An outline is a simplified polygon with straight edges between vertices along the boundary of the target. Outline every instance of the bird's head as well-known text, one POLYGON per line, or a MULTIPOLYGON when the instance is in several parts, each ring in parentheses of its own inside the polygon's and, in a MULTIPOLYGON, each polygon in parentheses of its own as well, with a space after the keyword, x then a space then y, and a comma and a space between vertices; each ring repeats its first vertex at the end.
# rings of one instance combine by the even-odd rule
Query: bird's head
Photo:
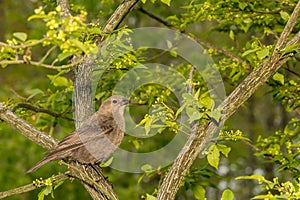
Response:
POLYGON ((105 100, 101 105, 99 109, 99 113, 109 116, 109 115, 113 115, 115 117, 119 117, 123 116, 125 107, 129 104, 129 100, 123 96, 119 95, 112 95, 112 96, 105 100))

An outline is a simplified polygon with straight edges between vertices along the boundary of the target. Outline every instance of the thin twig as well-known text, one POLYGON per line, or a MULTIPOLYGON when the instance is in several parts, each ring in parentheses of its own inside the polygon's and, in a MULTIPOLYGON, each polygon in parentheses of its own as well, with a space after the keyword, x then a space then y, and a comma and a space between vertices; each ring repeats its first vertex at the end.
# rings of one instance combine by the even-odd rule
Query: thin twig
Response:
POLYGON ((208 42, 194 36, 186 33, 185 32, 184 30, 181 30, 155 15, 142 8, 137 6, 137 10, 162 24, 167 27, 177 31, 180 31, 181 33, 194 40, 201 45, 206 47, 207 48, 215 50, 217 52, 233 59, 236 60, 241 63, 246 63, 247 67, 250 68, 249 64, 246 62, 245 61, 245 60, 231 52, 220 48, 208 42))
MULTIPOLYGON (((34 190, 37 188, 32 182, 31 184, 29 184, 16 188, 2 192, 0 192, 0 199, 1 199, 15 195, 20 194, 34 190)), ((67 173, 57 175, 53 177, 50 177, 55 180, 52 183, 55 185, 62 181, 66 180, 68 177, 69 172, 65 172, 67 173)))
POLYGON ((63 116, 63 113, 59 113, 40 107, 34 106, 30 104, 26 103, 18 103, 12 110, 12 112, 14 112, 18 109, 21 108, 25 108, 36 112, 40 112, 43 113, 48 114, 54 117, 59 118, 68 119, 66 120, 74 121, 73 119, 63 116))
POLYGON ((40 61, 30 61, 29 63, 25 63, 24 60, 6 60, 0 61, 0 65, 5 65, 22 64, 31 64, 29 65, 44 67, 50 69, 54 69, 58 70, 67 69, 79 64, 83 59, 82 57, 81 59, 73 63, 68 64, 59 66, 45 64, 40 61))
POLYGON ((44 62, 46 59, 50 54, 56 47, 57 46, 54 46, 50 48, 39 62, 41 63, 45 63, 44 62))
POLYGON ((17 49, 21 48, 24 49, 30 47, 35 46, 45 41, 46 39, 47 41, 47 38, 44 38, 40 39, 31 43, 27 44, 17 45, 9 44, 1 42, 0 41, 0 46, 14 48, 12 49, 17 49))

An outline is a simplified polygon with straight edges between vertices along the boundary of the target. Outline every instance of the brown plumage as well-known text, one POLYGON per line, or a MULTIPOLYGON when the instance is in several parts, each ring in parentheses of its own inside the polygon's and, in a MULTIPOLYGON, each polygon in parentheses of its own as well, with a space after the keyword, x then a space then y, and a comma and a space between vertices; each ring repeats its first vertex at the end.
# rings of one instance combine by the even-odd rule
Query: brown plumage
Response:
POLYGON ((66 159, 75 160, 81 163, 88 164, 94 164, 108 159, 119 146, 124 136, 125 123, 123 115, 125 107, 129 102, 125 97, 118 95, 114 95, 103 102, 98 111, 85 121, 80 127, 60 141, 50 152, 50 154, 26 172, 31 173, 50 161, 61 159, 66 159))

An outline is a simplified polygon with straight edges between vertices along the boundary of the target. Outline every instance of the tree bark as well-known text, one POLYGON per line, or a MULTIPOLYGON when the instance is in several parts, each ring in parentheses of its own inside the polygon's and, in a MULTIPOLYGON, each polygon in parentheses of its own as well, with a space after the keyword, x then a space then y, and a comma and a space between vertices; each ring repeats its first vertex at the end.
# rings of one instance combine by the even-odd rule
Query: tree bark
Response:
MULTIPOLYGON (((85 58, 82 63, 75 67, 74 99, 76 127, 78 128, 82 122, 94 112, 93 104, 92 85, 92 74, 93 68, 91 56, 85 54, 85 58)), ((70 164, 70 176, 80 179, 84 186, 90 194, 93 199, 102 200, 119 199, 113 190, 112 186, 103 175, 99 166, 87 166, 75 162, 70 164)), ((0 118, 15 128, 26 137, 36 143, 49 150, 58 143, 56 140, 47 134, 37 129, 26 121, 17 116, 0 102, 0 118)), ((110 33, 114 30, 137 2, 139 0, 124 0, 119 6, 107 22, 103 29, 103 32, 110 33)), ((57 4, 60 5, 64 14, 63 17, 67 17, 71 15, 69 8, 69 0, 57 0, 57 4)), ((28 188, 25 187, 22 189, 27 188, 22 192, 26 192, 28 188)), ((102 37, 100 42, 106 38, 102 37)), ((22 191, 16 191, 21 194, 22 191)))
POLYGON ((270 58, 266 58, 264 62, 253 71, 224 101, 220 106, 221 106, 224 113, 221 119, 220 123, 217 124, 212 122, 201 125, 195 133, 192 133, 190 137, 174 162, 170 170, 164 179, 163 182, 158 191, 157 200, 170 200, 174 199, 182 181, 188 170, 207 141, 209 141, 215 132, 219 131, 220 127, 219 124, 223 124, 260 86, 267 81, 267 79, 277 71, 292 55, 287 56, 283 55, 283 51, 286 45, 292 45, 297 43, 300 38, 299 31, 288 43, 288 38, 298 18, 300 11, 300 0, 296 6, 281 35, 275 47, 272 55, 270 58))
MULTIPOLYGON (((94 68, 93 64, 93 60, 92 56, 85 55, 85 59, 82 63, 75 67, 74 72, 75 72, 74 95, 74 101, 76 128, 80 127, 81 123, 90 116, 94 113, 94 107, 93 100, 94 98, 92 84, 92 73, 94 68)), ((137 0, 124 0, 118 7, 109 19, 103 28, 102 31, 106 33, 112 33, 115 28, 120 24, 123 19, 129 12, 134 5, 139 1, 137 0)), ((86 175, 91 178, 96 182, 109 193, 112 199, 119 199, 115 193, 112 188, 111 184, 107 181, 103 175, 100 170, 95 170, 95 168, 99 166, 93 166, 95 167, 81 165, 77 163, 76 166, 78 168, 86 175)), ((93 199, 102 200, 110 199, 109 195, 105 193, 97 188, 93 187, 93 184, 86 184, 86 182, 83 182, 84 186, 90 194, 93 199)), ((95 41, 97 44, 101 44, 101 42, 106 38, 102 37, 95 41)), ((81 175, 74 171, 73 175, 82 180, 81 175)))

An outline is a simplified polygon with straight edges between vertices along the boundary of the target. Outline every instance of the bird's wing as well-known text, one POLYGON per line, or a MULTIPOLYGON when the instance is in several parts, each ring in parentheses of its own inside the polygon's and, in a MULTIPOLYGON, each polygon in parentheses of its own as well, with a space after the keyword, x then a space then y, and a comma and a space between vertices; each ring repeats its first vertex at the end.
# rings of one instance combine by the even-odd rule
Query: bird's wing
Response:
POLYGON ((57 146, 52 149, 50 154, 56 154, 60 152, 64 152, 68 155, 67 151, 68 152, 72 153, 71 152, 76 149, 81 148, 87 145, 88 145, 94 141, 99 140, 97 141, 101 140, 101 138, 105 137, 106 134, 112 131, 113 127, 106 127, 106 128, 102 130, 103 129, 97 130, 93 129, 85 130, 88 132, 84 132, 80 131, 81 132, 76 131, 71 134, 67 136, 57 144, 57 146))

